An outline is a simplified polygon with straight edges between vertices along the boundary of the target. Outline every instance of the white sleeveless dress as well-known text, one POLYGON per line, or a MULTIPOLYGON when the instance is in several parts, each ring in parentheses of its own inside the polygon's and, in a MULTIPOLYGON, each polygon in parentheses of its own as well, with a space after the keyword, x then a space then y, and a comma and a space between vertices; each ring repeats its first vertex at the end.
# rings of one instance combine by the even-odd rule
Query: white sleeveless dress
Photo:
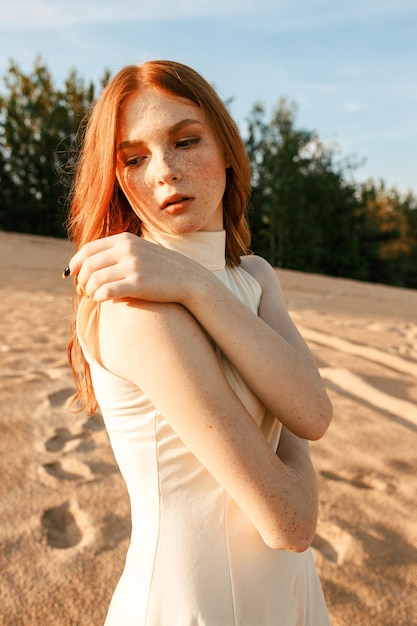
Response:
MULTIPOLYGON (((310 549, 300 554, 268 548, 256 529, 232 499, 182 442, 158 410, 138 387, 103 368, 88 352, 88 334, 99 308, 92 300, 83 300, 78 317, 78 334, 86 358, 90 365, 94 389, 120 470, 125 480, 131 501, 132 535, 123 573, 115 591, 104 626, 328 626, 330 621, 310 549)), ((240 267, 232 268, 225 265, 225 232, 216 232, 198 232, 183 237, 156 233, 145 235, 157 244, 177 251, 206 266, 253 311, 257 313, 262 290, 256 280, 240 267)), ((217 347, 214 346, 229 384, 247 408, 276 451, 279 442, 280 424, 265 409, 217 347)))

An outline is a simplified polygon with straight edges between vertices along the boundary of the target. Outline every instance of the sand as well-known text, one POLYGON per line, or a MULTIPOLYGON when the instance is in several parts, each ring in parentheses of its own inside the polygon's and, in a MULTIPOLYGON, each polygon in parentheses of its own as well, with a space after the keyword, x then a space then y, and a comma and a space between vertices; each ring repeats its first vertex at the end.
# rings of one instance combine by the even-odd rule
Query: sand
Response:
MULTIPOLYGON (((61 273, 71 253, 70 245, 62 240, 0 232, 0 430, 0 573, 0 626, 100 626, 124 561, 130 534, 129 509, 125 487, 116 467, 100 414, 91 417, 71 412, 67 403, 74 389, 65 355, 71 307, 71 281, 62 281, 61 273)), ((320 489, 320 515, 313 551, 334 626, 411 626, 417 624, 417 386, 417 291, 288 271, 278 271, 291 314, 314 353, 334 405, 334 419, 326 436, 311 446, 320 489)))

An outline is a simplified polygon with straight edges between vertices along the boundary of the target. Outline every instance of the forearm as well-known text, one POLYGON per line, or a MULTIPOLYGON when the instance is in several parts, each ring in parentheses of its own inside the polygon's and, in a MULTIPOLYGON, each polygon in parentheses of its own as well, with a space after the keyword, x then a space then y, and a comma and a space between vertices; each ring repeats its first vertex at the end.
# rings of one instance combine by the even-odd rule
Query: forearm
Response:
POLYGON ((212 274, 205 273, 190 291, 183 303, 210 335, 215 342, 234 365, 247 384, 271 412, 290 430, 302 437, 309 439, 317 439, 323 434, 328 424, 329 402, 316 367, 275 330, 258 317, 212 274))
POLYGON ((318 510, 318 497, 316 476, 309 454, 308 442, 297 437, 283 427, 277 454, 282 463, 285 474, 286 497, 285 526, 285 537, 283 537, 285 548, 299 551, 308 547, 313 540, 317 524, 318 510))

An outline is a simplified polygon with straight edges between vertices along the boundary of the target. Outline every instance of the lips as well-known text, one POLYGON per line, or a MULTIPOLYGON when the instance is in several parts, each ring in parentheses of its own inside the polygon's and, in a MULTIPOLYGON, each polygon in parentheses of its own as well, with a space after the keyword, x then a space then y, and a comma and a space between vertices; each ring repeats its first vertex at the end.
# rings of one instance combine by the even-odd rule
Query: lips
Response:
POLYGON ((180 194, 173 194, 175 195, 168 196, 164 201, 161 206, 162 209, 166 209, 166 208, 175 204, 180 204, 187 201, 193 199, 189 196, 188 196, 180 194))

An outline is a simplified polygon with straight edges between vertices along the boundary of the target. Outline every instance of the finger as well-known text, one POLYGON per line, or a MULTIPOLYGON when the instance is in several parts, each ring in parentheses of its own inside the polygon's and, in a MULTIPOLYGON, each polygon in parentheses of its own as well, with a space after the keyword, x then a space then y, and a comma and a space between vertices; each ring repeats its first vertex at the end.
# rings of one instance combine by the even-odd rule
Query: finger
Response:
POLYGON ((87 259, 97 253, 106 248, 106 243, 104 239, 87 243, 78 250, 73 256, 68 264, 71 270, 71 275, 77 275, 81 267, 86 260, 87 259))
POLYGON ((106 282, 96 289, 91 297, 98 302, 103 302, 109 300, 123 300, 127 301, 133 299, 131 298, 136 297, 134 287, 130 285, 126 280, 117 280, 119 281, 106 282))
POLYGON ((105 251, 89 257, 84 261, 77 275, 77 282, 82 286, 84 290, 91 294, 97 290, 102 284, 123 278, 125 274, 123 268, 123 264, 115 254, 111 251, 105 251))
POLYGON ((123 290, 123 285, 128 282, 129 272, 125 259, 119 260, 119 257, 107 252, 96 255, 85 262, 80 271, 78 278, 79 283, 90 297, 95 298, 97 291, 103 288, 103 294, 107 285, 109 291, 109 295, 102 295, 101 300, 112 298, 116 286, 123 290))
POLYGON ((111 236, 102 238, 86 243, 73 255, 64 271, 63 276, 67 277, 68 275, 76 276, 84 262, 89 258, 99 253, 112 248, 118 235, 111 236))

